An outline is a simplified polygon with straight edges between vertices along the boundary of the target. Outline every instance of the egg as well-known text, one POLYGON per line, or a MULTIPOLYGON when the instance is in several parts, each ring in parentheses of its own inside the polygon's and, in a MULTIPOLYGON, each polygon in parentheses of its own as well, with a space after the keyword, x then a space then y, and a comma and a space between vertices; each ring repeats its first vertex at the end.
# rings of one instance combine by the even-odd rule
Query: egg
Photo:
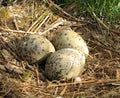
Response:
POLYGON ((58 50, 50 55, 47 60, 45 66, 45 73, 46 77, 50 80, 57 80, 64 79, 68 79, 68 80, 76 77, 83 72, 84 67, 85 63, 85 55, 77 50, 70 48, 66 48, 58 50))
POLYGON ((51 53, 55 51, 55 49, 51 42, 44 37, 38 34, 30 34, 32 35, 28 35, 24 37, 18 41, 16 46, 17 50, 17 54, 19 58, 23 60, 28 62, 30 64, 37 63, 35 62, 40 62, 46 59, 51 53))
POLYGON ((71 28, 64 28, 62 29, 61 27, 60 31, 59 29, 57 33, 55 37, 54 35, 54 39, 53 37, 52 42, 56 49, 57 50, 64 48, 73 48, 83 53, 84 55, 85 53, 86 58, 88 56, 89 52, 88 47, 86 43, 80 35, 72 30, 71 28))

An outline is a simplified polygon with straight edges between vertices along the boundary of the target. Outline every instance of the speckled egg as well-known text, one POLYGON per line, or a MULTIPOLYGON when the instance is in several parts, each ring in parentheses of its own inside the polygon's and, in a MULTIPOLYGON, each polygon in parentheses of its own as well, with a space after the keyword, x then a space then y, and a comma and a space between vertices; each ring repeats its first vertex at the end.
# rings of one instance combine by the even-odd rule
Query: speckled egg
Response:
POLYGON ((76 77, 80 74, 81 74, 84 68, 85 62, 85 55, 80 52, 77 50, 70 48, 66 48, 58 50, 49 56, 46 62, 45 67, 45 74, 48 79, 53 80, 68 79, 68 80, 76 77))
POLYGON ((51 53, 55 51, 55 48, 54 47, 49 40, 48 40, 44 37, 37 34, 33 35, 28 35, 24 37, 20 40, 17 42, 17 54, 19 58, 20 56, 20 59, 27 61, 28 61, 29 65, 30 64, 34 63, 39 62, 47 58, 50 54, 51 53))
POLYGON ((52 42, 56 49, 57 50, 64 48, 73 48, 78 50, 86 55, 86 58, 88 56, 89 52, 88 48, 86 43, 80 35, 72 30, 71 28, 65 28, 58 30, 58 31, 57 35, 53 38, 52 42))

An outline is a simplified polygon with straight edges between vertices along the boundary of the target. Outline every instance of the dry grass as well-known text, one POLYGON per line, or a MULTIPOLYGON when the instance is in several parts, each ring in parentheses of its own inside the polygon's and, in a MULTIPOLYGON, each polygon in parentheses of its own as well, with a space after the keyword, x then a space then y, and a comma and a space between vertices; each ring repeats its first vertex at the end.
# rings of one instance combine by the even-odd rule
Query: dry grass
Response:
POLYGON ((51 0, 46 0, 49 7, 46 7, 43 2, 27 2, 29 1, 18 3, 17 5, 13 5, 10 9, 10 13, 6 13, 10 15, 13 14, 12 18, 5 15, 5 16, 0 17, 0 45, 10 52, 13 56, 12 58, 7 55, 6 52, 2 53, 0 60, 0 96, 3 98, 44 98, 42 97, 49 98, 58 98, 56 97, 63 98, 91 98, 89 97, 96 98, 119 98, 120 96, 120 55, 120 39, 119 35, 120 29, 112 30, 109 34, 107 28, 104 28, 104 24, 103 22, 104 33, 105 34, 101 33, 97 25, 88 21, 82 21, 72 16, 61 9, 56 5, 55 6, 51 0), (60 28, 60 25, 63 25, 65 21, 57 13, 53 14, 54 11, 58 11, 63 17, 66 16, 68 17, 66 19, 72 20, 70 26, 84 38, 89 46, 90 54, 87 61, 83 74, 80 76, 82 80, 81 82, 61 81, 48 81, 43 75, 41 70, 35 65, 30 65, 24 61, 19 61, 20 59, 16 54, 17 50, 15 50, 15 40, 29 33, 33 34, 37 33, 45 35, 49 39, 53 36, 56 28, 60 28))

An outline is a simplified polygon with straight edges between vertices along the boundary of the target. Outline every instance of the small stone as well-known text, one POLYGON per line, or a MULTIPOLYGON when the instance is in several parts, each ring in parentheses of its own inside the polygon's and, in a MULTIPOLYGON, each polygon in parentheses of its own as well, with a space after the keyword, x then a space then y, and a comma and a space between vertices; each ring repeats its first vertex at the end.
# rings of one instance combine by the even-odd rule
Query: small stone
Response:
POLYGON ((77 82, 82 82, 81 78, 80 77, 76 77, 74 81, 77 82))

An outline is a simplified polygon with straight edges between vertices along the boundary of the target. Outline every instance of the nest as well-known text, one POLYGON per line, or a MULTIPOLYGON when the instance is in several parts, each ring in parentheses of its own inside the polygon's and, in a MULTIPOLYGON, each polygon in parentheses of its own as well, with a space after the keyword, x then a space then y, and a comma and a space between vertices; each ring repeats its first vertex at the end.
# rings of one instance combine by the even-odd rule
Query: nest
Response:
POLYGON ((101 97, 106 98, 116 97, 116 98, 120 97, 120 67, 120 36, 119 38, 120 33, 119 29, 116 30, 108 29, 104 23, 103 23, 95 16, 100 23, 103 27, 103 32, 102 34, 97 24, 89 21, 84 20, 80 20, 72 16, 59 7, 50 0, 43 1, 38 2, 26 1, 20 2, 11 6, 5 7, 0 7, 0 43, 1 47, 0 58, 0 96, 4 98, 40 98, 44 97, 49 98, 69 98, 90 97, 97 98, 101 97), (36 65, 30 65, 25 61, 20 61, 20 58, 16 54, 17 51, 15 46, 16 40, 28 34, 33 34, 38 33, 45 36, 50 40, 55 34, 56 29, 61 28, 61 26, 69 26, 81 35, 87 43, 90 51, 90 54, 87 60, 83 74, 79 77, 81 77, 81 82, 65 81, 48 81, 44 76, 40 68, 36 65))

